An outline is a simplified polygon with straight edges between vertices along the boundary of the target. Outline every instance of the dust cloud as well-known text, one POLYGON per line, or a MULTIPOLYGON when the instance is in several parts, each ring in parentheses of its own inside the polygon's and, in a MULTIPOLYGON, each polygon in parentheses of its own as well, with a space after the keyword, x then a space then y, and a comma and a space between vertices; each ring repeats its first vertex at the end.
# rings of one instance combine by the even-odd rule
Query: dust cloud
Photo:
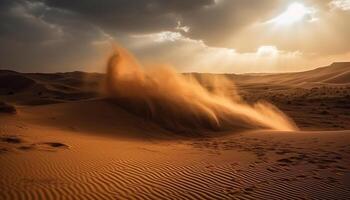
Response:
POLYGON ((152 121, 169 130, 180 132, 189 132, 229 130, 254 129, 263 128, 278 130, 290 131, 297 130, 296 124, 277 108, 271 104, 264 102, 258 102, 254 104, 248 104, 240 97, 233 82, 225 78, 213 75, 202 78, 200 82, 195 77, 178 73, 173 69, 165 66, 144 69, 139 62, 128 52, 124 49, 118 47, 109 58, 107 64, 106 90, 111 99, 126 110, 152 121))

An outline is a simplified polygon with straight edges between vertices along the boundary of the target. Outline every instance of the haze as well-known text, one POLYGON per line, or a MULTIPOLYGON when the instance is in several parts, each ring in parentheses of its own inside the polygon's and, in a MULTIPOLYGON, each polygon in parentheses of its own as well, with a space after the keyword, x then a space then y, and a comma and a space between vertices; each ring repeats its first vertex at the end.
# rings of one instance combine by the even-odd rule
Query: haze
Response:
POLYGON ((336 61, 350 61, 350 55, 350 0, 191 0, 171 0, 167 1, 157 0, 130 1, 124 0, 107 0, 102 4, 96 0, 81 1, 59 0, 3 0, 0 4, 0 67, 18 71, 37 72, 73 71, 77 70, 103 72, 107 53, 110 51, 110 42, 115 41, 131 51, 146 65, 157 63, 171 65, 181 72, 241 73, 301 71, 328 65, 336 61))

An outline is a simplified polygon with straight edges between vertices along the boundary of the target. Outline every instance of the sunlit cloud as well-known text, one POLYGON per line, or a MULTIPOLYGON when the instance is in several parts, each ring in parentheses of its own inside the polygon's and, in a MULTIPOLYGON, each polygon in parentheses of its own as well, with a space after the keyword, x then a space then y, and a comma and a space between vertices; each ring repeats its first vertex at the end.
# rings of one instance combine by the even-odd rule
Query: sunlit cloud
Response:
POLYGON ((278 51, 276 47, 274 46, 260 46, 257 51, 257 55, 262 56, 276 56, 278 53, 278 51))
POLYGON ((178 21, 177 24, 176 30, 179 30, 187 33, 188 31, 189 33, 190 27, 186 26, 182 26, 181 21, 178 21))
POLYGON ((295 63, 301 59, 302 53, 298 51, 292 52, 280 50, 275 45, 262 45, 257 47, 256 51, 246 52, 239 52, 233 48, 229 48, 208 46, 204 41, 192 39, 185 36, 178 32, 160 32, 156 33, 143 35, 133 35, 133 43, 134 41, 133 49, 137 52, 141 52, 140 55, 144 58, 143 60, 147 62, 152 52, 162 52, 157 54, 157 61, 153 56, 150 62, 163 63, 169 64, 183 72, 191 72, 195 71, 200 72, 230 73, 259 72, 270 72, 276 70, 281 63, 286 63, 289 65, 295 65, 295 63), (154 42, 158 42, 159 45, 154 45, 154 42), (145 56, 145 52, 149 52, 145 56))
POLYGON ((178 40, 182 40, 186 39, 181 33, 177 32, 167 31, 162 32, 149 34, 139 35, 135 35, 132 37, 137 38, 141 38, 153 40, 155 42, 173 42, 178 40))
POLYGON ((266 22, 267 23, 275 23, 281 25, 287 25, 292 24, 299 21, 310 21, 308 22, 316 21, 317 19, 314 15, 316 11, 315 10, 315 9, 311 7, 307 7, 300 3, 296 2, 291 4, 290 4, 284 12, 278 16, 266 22))
POLYGON ((49 1, 35 0, 31 1, 17 0, 8 0, 0 3, 1 14, 0 33, 1 67, 13 66, 15 70, 28 69, 32 67, 32 71, 45 70, 51 71, 60 70, 75 70, 76 65, 82 70, 89 68, 100 71, 99 65, 95 64, 94 60, 102 59, 110 51, 111 41, 116 42, 135 53, 143 62, 154 63, 164 63, 172 65, 179 71, 218 72, 233 73, 258 72, 274 72, 304 70, 342 60, 347 62, 350 58, 349 29, 350 0, 293 0, 283 1, 239 0, 231 1, 227 0, 185 1, 180 5, 176 3, 172 4, 167 1, 158 1, 150 6, 148 1, 121 4, 122 1, 111 1, 101 4, 94 0, 88 1, 83 4, 72 4, 67 1, 49 1))
POLYGON ((329 4, 332 9, 348 10, 350 10, 350 0, 334 0, 329 3, 329 4))

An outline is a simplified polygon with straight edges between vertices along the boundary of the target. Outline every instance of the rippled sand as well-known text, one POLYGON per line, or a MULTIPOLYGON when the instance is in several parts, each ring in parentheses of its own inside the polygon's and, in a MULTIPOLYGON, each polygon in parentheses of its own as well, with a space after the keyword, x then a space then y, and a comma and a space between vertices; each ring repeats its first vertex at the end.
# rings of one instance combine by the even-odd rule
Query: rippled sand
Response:
POLYGON ((0 121, 0 199, 347 199, 350 195, 350 131, 310 132, 291 132, 265 131, 225 133, 215 137, 209 133, 202 137, 184 137, 163 130, 104 101, 99 100, 36 106, 20 106, 16 115, 1 114, 0 121))

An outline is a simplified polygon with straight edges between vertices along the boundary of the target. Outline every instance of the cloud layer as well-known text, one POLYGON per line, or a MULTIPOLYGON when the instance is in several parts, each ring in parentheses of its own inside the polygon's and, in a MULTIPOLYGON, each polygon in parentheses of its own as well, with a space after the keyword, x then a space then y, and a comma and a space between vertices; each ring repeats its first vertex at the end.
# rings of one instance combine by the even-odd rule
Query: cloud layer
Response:
POLYGON ((170 64, 183 71, 228 72, 289 71, 304 69, 293 66, 317 66, 340 59, 347 60, 350 50, 350 42, 347 38, 350 33, 350 19, 349 0, 325 0, 321 1, 311 0, 286 1, 282 0, 190 0, 106 0, 102 2, 97 0, 2 0, 0 4, 0 67, 23 71, 67 71, 76 70, 99 71, 110 49, 109 41, 114 40, 131 50, 146 63, 153 64, 158 63, 170 64), (312 21, 308 15, 294 23, 287 26, 267 22, 283 14, 293 2, 297 2, 312 10, 312 21))

